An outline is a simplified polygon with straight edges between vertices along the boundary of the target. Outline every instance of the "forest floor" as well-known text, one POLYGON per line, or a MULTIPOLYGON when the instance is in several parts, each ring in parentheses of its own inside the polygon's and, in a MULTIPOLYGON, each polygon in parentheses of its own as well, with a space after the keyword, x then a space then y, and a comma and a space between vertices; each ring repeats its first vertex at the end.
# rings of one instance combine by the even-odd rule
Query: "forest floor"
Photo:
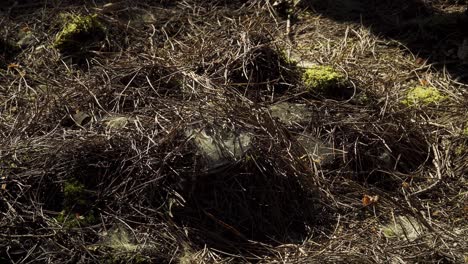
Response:
POLYGON ((464 1, 374 1, 370 0, 296 1, 237 0, 233 1, 172 0, 149 1, 39 1, 17 0, 0 6, 0 263, 428 263, 468 263, 468 18, 464 1))

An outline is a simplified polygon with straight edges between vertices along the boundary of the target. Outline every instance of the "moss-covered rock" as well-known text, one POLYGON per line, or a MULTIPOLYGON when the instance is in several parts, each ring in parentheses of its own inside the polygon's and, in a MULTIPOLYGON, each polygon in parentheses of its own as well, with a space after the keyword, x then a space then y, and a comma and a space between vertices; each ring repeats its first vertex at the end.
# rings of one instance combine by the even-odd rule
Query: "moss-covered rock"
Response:
POLYGON ((441 92, 434 87, 418 86, 410 89, 407 93, 405 98, 401 101, 404 105, 411 106, 421 106, 435 104, 439 103, 447 98, 441 92))
POLYGON ((313 91, 319 93, 334 94, 333 89, 336 88, 343 88, 345 81, 345 76, 334 68, 330 66, 312 66, 304 71, 302 75, 302 80, 309 91, 313 91))
POLYGON ((308 90, 312 91, 321 92, 327 92, 331 88, 341 86, 344 82, 345 77, 339 72, 333 68, 329 66, 314 66, 305 70, 302 76, 302 80, 306 86, 308 90))
POLYGON ((64 15, 63 17, 64 23, 63 28, 57 36, 54 43, 54 47, 58 49, 63 55, 74 55, 85 54, 94 47, 99 46, 99 42, 104 41, 106 34, 106 29, 102 23, 99 20, 97 15, 89 15, 85 16, 77 15, 64 15))
POLYGON ((395 221, 389 223, 386 225, 382 226, 381 230, 384 236, 389 239, 405 239, 409 241, 413 241, 423 235, 425 231, 425 227, 415 218, 410 216, 399 216, 393 220, 395 221))

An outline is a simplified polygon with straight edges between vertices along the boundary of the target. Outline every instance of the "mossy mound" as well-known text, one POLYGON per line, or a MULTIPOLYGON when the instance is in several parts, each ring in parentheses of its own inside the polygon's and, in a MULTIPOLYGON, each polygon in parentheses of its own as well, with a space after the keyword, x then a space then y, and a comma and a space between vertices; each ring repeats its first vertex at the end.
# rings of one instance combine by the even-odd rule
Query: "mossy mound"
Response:
POLYGON ((314 94, 317 94, 326 98, 334 99, 339 100, 346 100, 350 99, 355 95, 360 92, 356 89, 351 87, 347 84, 345 75, 340 72, 336 69, 330 66, 314 65, 316 66, 309 66, 306 70, 302 72, 301 80, 304 85, 306 90, 314 94))
POLYGON ((446 96, 442 95, 441 92, 434 87, 416 86, 408 91, 406 98, 401 101, 404 105, 409 106, 421 106, 435 104, 439 103, 445 99, 446 99, 446 96))
POLYGON ((56 48, 64 55, 75 56, 88 54, 89 51, 101 47, 100 42, 104 40, 106 35, 106 29, 102 23, 99 20, 97 15, 89 15, 85 16, 77 15, 63 15, 65 22, 61 31, 57 36, 53 45, 56 48))
POLYGON ((302 79, 308 90, 322 92, 326 91, 333 87, 340 86, 344 81, 344 76, 340 73, 330 66, 314 66, 307 69, 303 72, 302 79))

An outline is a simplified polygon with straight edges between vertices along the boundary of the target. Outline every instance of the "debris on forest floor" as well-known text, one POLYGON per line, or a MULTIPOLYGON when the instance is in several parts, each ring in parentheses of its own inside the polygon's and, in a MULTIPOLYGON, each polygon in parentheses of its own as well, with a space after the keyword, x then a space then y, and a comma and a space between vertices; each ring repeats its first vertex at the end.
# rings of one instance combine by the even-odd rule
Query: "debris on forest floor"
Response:
POLYGON ((356 0, 337 5, 322 1, 284 1, 286 9, 265 0, 236 1, 126 1, 98 5, 73 1, 30 3, 19 1, 0 22, 5 38, 0 41, 0 229, 0 262, 32 262, 237 263, 325 263, 437 262, 460 263, 466 260, 467 234, 466 214, 468 159, 467 119, 468 85, 462 73, 464 62, 456 55, 462 37, 458 27, 431 57, 423 41, 432 28, 445 33, 444 20, 430 24, 430 14, 455 24, 460 18, 458 4, 452 3, 453 12, 446 16, 439 0, 423 6, 402 0, 394 5, 373 0, 368 9, 374 11, 370 17, 356 0), (395 22, 392 16, 399 7, 405 15, 415 12, 416 20, 395 22), (400 28, 415 29, 398 36, 400 28), (340 8, 349 12, 338 15, 340 8), (424 21, 420 28, 415 21, 424 21))

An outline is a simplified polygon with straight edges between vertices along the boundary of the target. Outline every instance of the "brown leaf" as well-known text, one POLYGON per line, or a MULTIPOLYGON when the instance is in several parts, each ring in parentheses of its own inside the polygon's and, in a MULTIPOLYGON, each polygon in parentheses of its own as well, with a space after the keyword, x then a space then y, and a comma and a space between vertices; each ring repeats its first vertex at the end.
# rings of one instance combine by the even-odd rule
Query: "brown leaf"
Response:
POLYGON ((363 206, 367 206, 377 203, 379 199, 379 196, 378 195, 372 196, 365 194, 362 199, 362 202, 363 206))

